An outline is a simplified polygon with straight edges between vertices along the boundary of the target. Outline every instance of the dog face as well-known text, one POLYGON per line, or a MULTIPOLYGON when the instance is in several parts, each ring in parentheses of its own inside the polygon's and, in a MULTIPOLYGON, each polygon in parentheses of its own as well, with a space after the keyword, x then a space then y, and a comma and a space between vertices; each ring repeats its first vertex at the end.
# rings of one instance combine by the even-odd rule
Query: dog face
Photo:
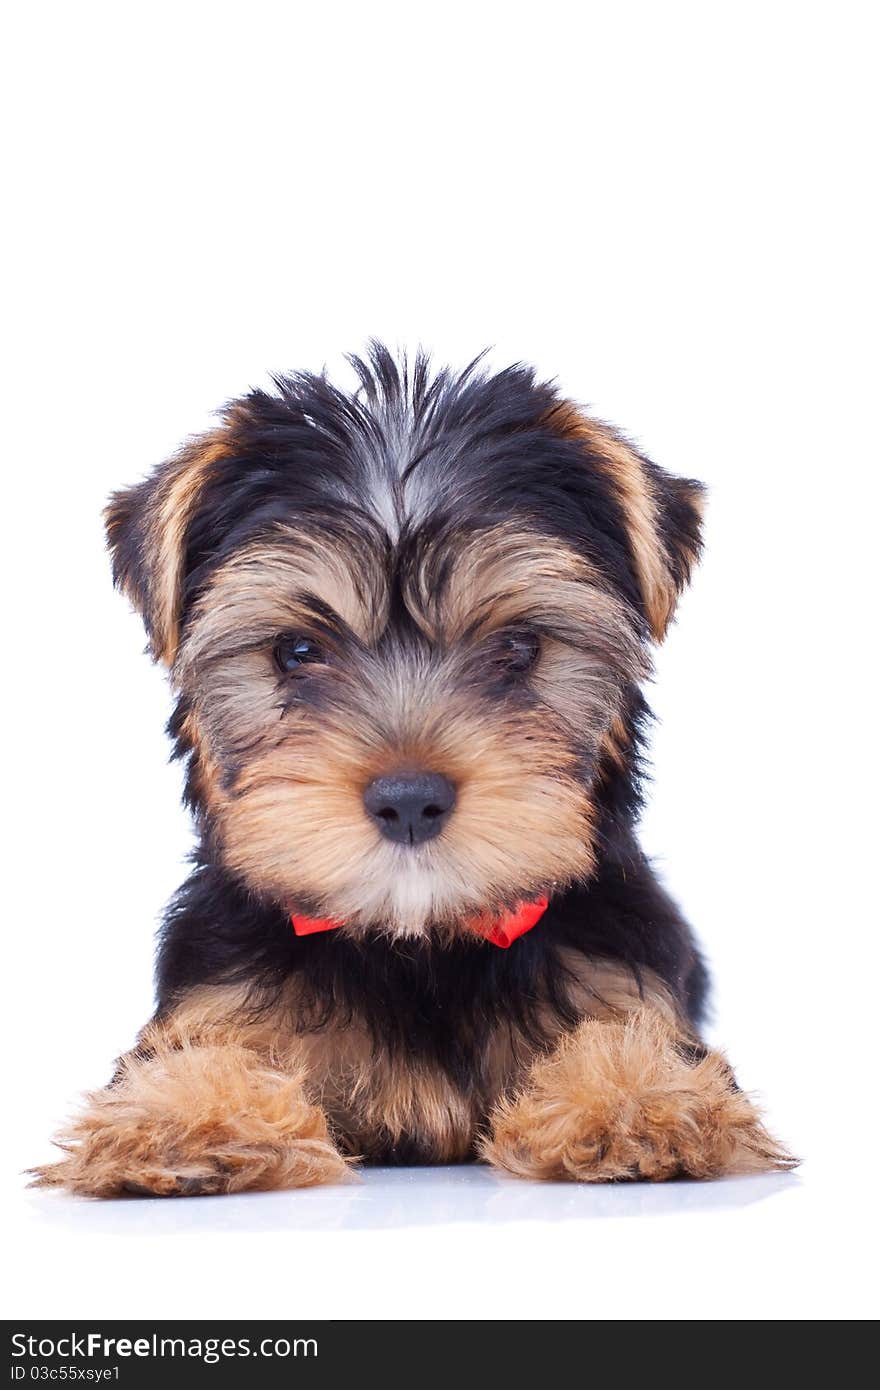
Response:
POLYGON ((420 356, 411 374, 377 346, 368 364, 352 359, 361 383, 353 396, 307 374, 277 379, 277 394, 255 392, 227 408, 217 431, 196 440, 145 482, 113 497, 107 513, 115 576, 144 616, 154 653, 168 665, 180 701, 171 725, 190 763, 189 793, 214 853, 251 891, 290 910, 341 920, 350 933, 379 928, 393 934, 467 930, 468 919, 590 876, 603 768, 627 755, 626 698, 648 669, 650 641, 661 639, 698 550, 698 486, 663 475, 608 428, 586 418, 525 369, 432 375, 420 356))

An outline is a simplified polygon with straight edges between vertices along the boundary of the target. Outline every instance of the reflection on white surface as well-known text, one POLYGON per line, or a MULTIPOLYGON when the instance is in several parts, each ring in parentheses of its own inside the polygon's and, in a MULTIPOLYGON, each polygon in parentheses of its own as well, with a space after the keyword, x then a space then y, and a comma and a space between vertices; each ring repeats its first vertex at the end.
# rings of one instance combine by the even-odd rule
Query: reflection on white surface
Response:
POLYGON ((52 1193, 31 1195, 35 1216, 67 1230, 87 1230, 93 1234, 121 1235, 224 1231, 390 1229, 461 1222, 492 1223, 531 1221, 591 1220, 608 1217, 658 1216, 746 1207, 801 1185, 796 1174, 769 1174, 711 1182, 629 1183, 597 1185, 529 1182, 506 1177, 480 1165, 447 1167, 366 1169, 351 1184, 286 1192, 198 1198, 133 1198, 114 1201, 96 1201, 52 1193))

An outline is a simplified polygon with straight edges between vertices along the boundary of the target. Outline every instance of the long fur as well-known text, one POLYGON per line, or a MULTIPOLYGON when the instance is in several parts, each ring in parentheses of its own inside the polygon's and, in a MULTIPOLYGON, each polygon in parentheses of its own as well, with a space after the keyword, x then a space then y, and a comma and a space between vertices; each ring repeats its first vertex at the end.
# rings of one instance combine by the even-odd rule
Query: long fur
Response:
POLYGON ((143 615, 154 655, 168 666, 177 704, 169 726, 200 837, 193 872, 168 908, 161 933, 155 1018, 62 1142, 68 1157, 38 1177, 80 1191, 218 1191, 338 1180, 351 1156, 396 1162, 484 1157, 525 1175, 603 1178, 712 1174, 790 1161, 767 1136, 722 1059, 699 1043, 708 979, 691 931, 655 876, 636 839, 648 711, 641 688, 700 550, 700 485, 662 472, 626 440, 518 365, 492 375, 477 361, 459 374, 400 359, 374 343, 367 360, 351 358, 360 385, 347 394, 322 375, 294 373, 225 407, 217 426, 108 505, 107 522, 115 579, 143 615), (364 792, 374 779, 408 770, 441 774, 458 798, 439 835, 415 848, 382 836, 365 809, 364 792), (538 895, 550 900, 540 924, 506 951, 482 939, 472 922, 538 895), (341 921, 335 931, 298 938, 290 928, 292 912, 341 921), (278 650, 302 642, 309 658, 288 670, 278 650))

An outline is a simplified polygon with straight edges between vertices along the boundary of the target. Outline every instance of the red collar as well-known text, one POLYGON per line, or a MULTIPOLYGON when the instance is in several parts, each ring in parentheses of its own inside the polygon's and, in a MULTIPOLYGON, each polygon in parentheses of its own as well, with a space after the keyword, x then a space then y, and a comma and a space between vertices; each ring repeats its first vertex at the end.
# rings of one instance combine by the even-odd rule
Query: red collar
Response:
MULTIPOLYGON (((541 897, 532 901, 519 903, 515 909, 498 915, 483 914, 468 920, 467 927, 498 947, 507 948, 519 937, 531 930, 544 914, 548 906, 548 898, 541 897)), ((292 914, 291 921, 296 935, 301 936, 327 931, 340 927, 343 923, 334 919, 318 919, 292 914)))

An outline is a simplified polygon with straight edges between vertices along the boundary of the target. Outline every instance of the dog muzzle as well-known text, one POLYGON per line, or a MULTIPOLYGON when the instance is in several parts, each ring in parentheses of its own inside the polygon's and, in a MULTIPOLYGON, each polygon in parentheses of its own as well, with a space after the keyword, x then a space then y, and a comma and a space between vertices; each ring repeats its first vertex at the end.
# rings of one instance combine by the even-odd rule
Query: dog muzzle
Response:
MULTIPOLYGON (((513 910, 500 914, 483 914, 467 920, 468 929, 496 946, 507 949, 517 939, 532 929, 546 912, 548 905, 547 897, 541 897, 532 901, 522 902, 513 910)), ((344 924, 337 919, 319 919, 293 914, 290 919, 295 933, 299 936, 304 936, 336 929, 344 924)))

